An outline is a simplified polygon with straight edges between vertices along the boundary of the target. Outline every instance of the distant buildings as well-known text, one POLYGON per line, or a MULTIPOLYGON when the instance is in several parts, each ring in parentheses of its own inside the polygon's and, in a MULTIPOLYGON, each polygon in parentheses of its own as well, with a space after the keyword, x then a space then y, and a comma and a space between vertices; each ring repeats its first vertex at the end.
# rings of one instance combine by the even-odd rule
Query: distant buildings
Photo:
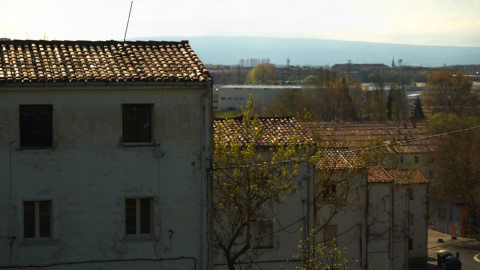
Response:
POLYGON ((270 59, 266 58, 262 59, 255 59, 249 58, 251 59, 239 59, 238 64, 242 67, 252 67, 252 68, 258 65, 259 64, 268 64, 270 63, 270 59))
POLYGON ((250 99, 250 95, 252 95, 254 104, 266 104, 273 100, 276 94, 282 91, 289 90, 299 90, 304 87, 300 85, 294 85, 290 86, 286 85, 225 85, 214 88, 213 93, 213 109, 226 110, 236 110, 240 107, 246 107, 247 103, 250 99))

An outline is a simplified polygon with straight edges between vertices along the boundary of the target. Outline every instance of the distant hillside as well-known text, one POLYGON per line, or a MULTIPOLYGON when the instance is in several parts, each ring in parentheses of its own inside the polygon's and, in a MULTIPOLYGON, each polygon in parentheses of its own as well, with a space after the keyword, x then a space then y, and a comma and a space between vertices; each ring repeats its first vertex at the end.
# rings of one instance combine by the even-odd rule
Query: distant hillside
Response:
POLYGON ((330 65, 347 63, 349 59, 353 63, 382 63, 390 66, 393 58, 398 65, 398 58, 403 60, 403 65, 415 65, 428 67, 457 65, 480 64, 480 47, 429 46, 363 42, 298 38, 238 37, 149 37, 135 38, 130 40, 141 40, 172 41, 189 40, 190 44, 202 61, 206 64, 236 65, 239 58, 269 58, 272 64, 285 65, 288 57, 291 65, 330 65))

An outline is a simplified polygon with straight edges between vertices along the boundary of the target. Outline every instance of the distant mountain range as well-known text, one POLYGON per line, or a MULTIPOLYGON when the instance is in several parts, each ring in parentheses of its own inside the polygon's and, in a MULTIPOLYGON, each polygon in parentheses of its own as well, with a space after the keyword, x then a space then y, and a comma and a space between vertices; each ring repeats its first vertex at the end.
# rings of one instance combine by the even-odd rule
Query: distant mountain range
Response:
POLYGON ((432 67, 458 65, 480 64, 480 47, 429 46, 421 45, 410 45, 349 41, 330 40, 322 39, 294 38, 246 37, 220 37, 210 36, 196 37, 170 36, 166 37, 145 37, 130 39, 135 40, 176 41, 187 40, 204 64, 237 65, 239 59, 257 58, 258 59, 269 58, 271 63, 278 65, 285 65, 290 58, 290 65, 309 65, 313 66, 343 64, 350 60, 352 64, 381 63, 391 66, 393 59, 398 66, 398 60, 402 58, 402 65, 432 67))

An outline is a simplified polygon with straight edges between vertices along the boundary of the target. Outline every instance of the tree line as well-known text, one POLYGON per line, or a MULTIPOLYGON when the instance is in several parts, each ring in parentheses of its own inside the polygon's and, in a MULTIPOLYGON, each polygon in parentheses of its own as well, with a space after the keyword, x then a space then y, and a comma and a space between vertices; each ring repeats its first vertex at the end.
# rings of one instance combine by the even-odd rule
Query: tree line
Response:
POLYGON ((380 72, 387 82, 393 82, 398 79, 403 83, 407 85, 414 85, 418 82, 426 82, 430 73, 439 69, 437 68, 411 67, 392 68, 385 66, 377 70, 365 69, 340 70, 333 66, 322 66, 318 67, 306 66, 288 66, 278 67, 272 64, 261 64, 253 68, 237 67, 230 67, 227 69, 220 69, 220 72, 215 69, 211 70, 213 76, 216 84, 222 85, 235 84, 260 84, 275 85, 308 84, 310 79, 314 78, 319 83, 324 83, 344 78, 350 81, 358 81, 368 83, 374 82, 375 72, 380 72))

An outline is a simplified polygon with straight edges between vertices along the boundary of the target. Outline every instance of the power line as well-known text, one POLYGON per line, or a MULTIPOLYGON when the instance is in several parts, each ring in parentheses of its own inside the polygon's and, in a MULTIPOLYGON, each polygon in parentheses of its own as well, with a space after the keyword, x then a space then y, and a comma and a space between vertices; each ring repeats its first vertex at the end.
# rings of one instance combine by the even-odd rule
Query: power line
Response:
POLYGON ((272 162, 267 162, 237 166, 223 167, 213 168, 213 170, 224 170, 240 168, 244 168, 265 166, 298 163, 303 162, 313 158, 322 158, 335 156, 340 155, 344 153, 355 153, 384 148, 395 146, 405 146, 405 142, 407 144, 412 142, 416 142, 434 139, 455 134, 458 133, 472 131, 480 129, 480 125, 475 127, 469 128, 443 133, 436 134, 428 136, 421 138, 402 141, 385 144, 381 145, 362 148, 350 150, 346 150, 342 151, 338 150, 337 152, 307 157, 309 158, 297 158, 293 160, 287 160, 272 162))

